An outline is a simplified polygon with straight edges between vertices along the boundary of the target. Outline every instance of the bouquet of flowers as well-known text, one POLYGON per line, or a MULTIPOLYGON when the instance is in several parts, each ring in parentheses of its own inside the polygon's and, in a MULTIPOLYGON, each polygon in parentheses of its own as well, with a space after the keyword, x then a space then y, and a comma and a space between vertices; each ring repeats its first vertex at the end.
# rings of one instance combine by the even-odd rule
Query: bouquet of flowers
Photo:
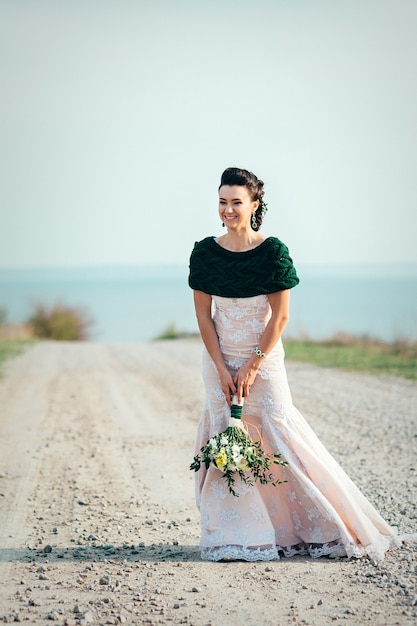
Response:
POLYGON ((235 477, 239 477, 246 485, 254 485, 257 480, 262 484, 271 484, 275 486, 287 481, 274 480, 272 473, 268 471, 272 463, 287 467, 287 462, 281 459, 281 455, 277 453, 273 454, 267 454, 262 450, 260 441, 254 442, 245 430, 241 420, 243 401, 239 405, 235 394, 232 400, 230 424, 227 429, 213 437, 201 448, 200 453, 194 459, 190 466, 190 470, 198 471, 203 463, 207 469, 212 465, 222 471, 231 494, 238 497, 238 493, 234 490, 235 477))

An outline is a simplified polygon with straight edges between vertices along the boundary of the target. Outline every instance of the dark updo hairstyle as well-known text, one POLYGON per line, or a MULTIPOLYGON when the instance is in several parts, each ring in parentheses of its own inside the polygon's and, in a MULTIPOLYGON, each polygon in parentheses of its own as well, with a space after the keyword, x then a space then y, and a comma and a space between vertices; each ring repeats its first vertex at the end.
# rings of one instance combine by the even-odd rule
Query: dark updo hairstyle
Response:
POLYGON ((267 209, 267 207, 263 200, 264 192, 264 182, 256 177, 253 173, 247 170, 234 167, 229 167, 222 173, 219 189, 224 185, 233 186, 244 186, 247 188, 252 201, 259 200, 259 205, 254 213, 254 217, 251 221, 251 226, 253 230, 258 231, 261 227, 264 215, 267 209))

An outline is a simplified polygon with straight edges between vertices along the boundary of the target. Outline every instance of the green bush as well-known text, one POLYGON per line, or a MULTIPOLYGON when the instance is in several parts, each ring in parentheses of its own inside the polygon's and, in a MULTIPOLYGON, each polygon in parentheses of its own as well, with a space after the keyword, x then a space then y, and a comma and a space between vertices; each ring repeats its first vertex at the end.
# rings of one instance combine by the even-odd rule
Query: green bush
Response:
POLYGON ((158 335, 156 339, 162 339, 160 340, 166 339, 170 340, 179 338, 180 333, 179 332, 177 328, 175 323, 171 322, 167 327, 160 335, 158 335))
POLYGON ((179 330, 174 322, 171 322, 162 333, 155 337, 154 340, 174 340, 179 339, 194 338, 199 337, 199 333, 188 332, 179 330))
POLYGON ((61 341, 77 341, 89 339, 89 330, 93 322, 89 315, 83 309, 72 307, 63 303, 59 303, 50 308, 42 304, 36 304, 34 312, 29 318, 27 322, 32 328, 34 336, 39 338, 50 339, 61 341))

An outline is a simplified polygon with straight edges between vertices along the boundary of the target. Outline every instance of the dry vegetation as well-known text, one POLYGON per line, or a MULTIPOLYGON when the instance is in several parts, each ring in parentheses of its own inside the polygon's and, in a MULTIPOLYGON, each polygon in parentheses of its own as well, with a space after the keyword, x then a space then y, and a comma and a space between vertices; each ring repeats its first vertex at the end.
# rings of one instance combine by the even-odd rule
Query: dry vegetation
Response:
POLYGON ((49 308, 41 303, 37 303, 32 314, 26 322, 31 327, 34 337, 44 339, 49 339, 61 341, 79 341, 88 339, 90 328, 93 323, 90 317, 86 311, 82 309, 73 307, 63 303, 59 303, 49 308))
POLYGON ((59 341, 79 341, 91 338, 89 332, 93 322, 87 312, 82 309, 69 306, 63 303, 59 303, 49 308, 42 304, 36 304, 30 317, 22 324, 9 323, 6 308, 0 308, 0 366, 6 360, 18 355, 36 339, 47 339, 59 341))

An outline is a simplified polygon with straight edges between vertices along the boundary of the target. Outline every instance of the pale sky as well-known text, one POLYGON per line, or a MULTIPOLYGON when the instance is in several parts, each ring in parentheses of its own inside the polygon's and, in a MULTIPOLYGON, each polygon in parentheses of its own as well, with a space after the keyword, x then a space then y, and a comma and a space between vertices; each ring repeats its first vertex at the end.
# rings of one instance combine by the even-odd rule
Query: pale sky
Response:
POLYGON ((417 263, 417 1, 411 0, 100 0, 0 1, 0 267, 31 267, 168 264, 186 265, 194 241, 222 231, 217 213, 217 189, 222 170, 229 165, 248 168, 264 179, 268 209, 263 231, 284 239, 297 263, 417 263))

